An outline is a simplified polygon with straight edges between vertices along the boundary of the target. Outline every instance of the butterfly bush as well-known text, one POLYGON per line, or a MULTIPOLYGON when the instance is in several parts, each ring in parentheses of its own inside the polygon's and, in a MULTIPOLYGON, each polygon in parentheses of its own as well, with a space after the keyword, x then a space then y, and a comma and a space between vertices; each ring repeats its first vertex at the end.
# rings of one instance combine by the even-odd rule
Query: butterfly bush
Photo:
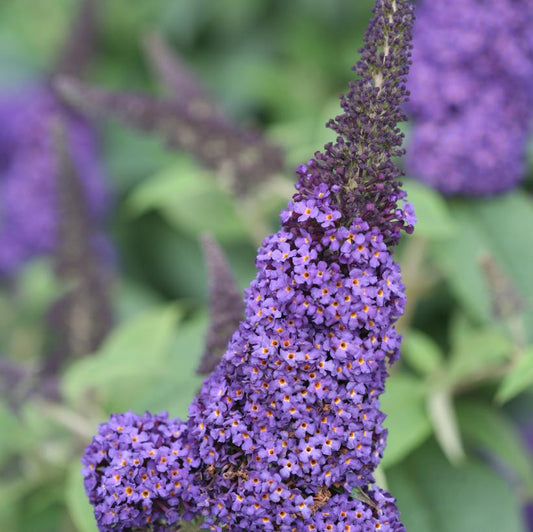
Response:
MULTIPOLYGON (((196 508, 188 507, 190 513, 204 517, 203 529, 215 531, 299 531, 404 532, 393 497, 375 485, 373 473, 380 462, 387 438, 378 396, 384 391, 389 366, 399 358, 400 337, 393 326, 404 310, 405 296, 399 266, 394 262, 393 249, 403 229, 411 233, 415 219, 398 180, 402 175, 391 159, 403 153, 398 122, 405 118, 400 108, 405 101, 413 7, 409 0, 377 0, 356 70, 358 77, 341 101, 343 113, 329 124, 339 137, 298 169, 297 191, 281 215, 281 229, 265 239, 255 260, 258 272, 245 295, 245 317, 230 340, 227 351, 190 406, 189 417, 181 436, 190 464, 183 469, 187 485, 196 493, 196 508)), ((99 454, 90 446, 83 463, 99 472, 97 479, 85 468, 86 488, 102 531, 118 512, 128 513, 135 503, 101 480, 115 474, 109 462, 97 462, 99 454), (122 502, 116 507, 115 491, 122 502)), ((154 480, 166 486, 169 474, 162 471, 154 480)), ((110 442, 122 438, 117 429, 110 428, 110 442)), ((131 526, 114 519, 117 531, 131 526)), ((164 437, 159 439, 161 446, 168 446, 164 437)), ((143 517, 150 517, 148 505, 143 517)))
POLYGON ((91 216, 102 217, 106 210, 107 192, 98 158, 96 140, 92 128, 83 117, 60 103, 51 90, 44 86, 24 90, 17 95, 0 95, 0 119, 2 123, 2 132, 0 136, 0 276, 14 274, 29 259, 40 254, 53 252, 57 244, 59 211, 57 204, 57 177, 59 172, 56 127, 65 127, 70 151, 83 186, 91 216))
POLYGON ((416 177, 447 194, 481 195, 502 192, 515 186, 525 174, 525 152, 533 116, 533 5, 529 0, 423 0, 420 4, 414 35, 413 67, 409 82, 411 97, 409 107, 414 123, 408 158, 409 168, 416 177))

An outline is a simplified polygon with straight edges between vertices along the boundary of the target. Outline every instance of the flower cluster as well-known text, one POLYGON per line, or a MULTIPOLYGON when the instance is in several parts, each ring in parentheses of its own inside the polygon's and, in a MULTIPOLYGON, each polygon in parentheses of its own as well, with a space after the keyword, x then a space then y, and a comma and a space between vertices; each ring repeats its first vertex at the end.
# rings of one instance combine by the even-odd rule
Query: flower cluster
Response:
MULTIPOLYGON (((410 0, 376 0, 375 13, 366 36, 366 44, 356 70, 360 77, 342 100, 343 114, 329 124, 340 136, 298 171, 297 193, 281 215, 281 229, 265 239, 255 260, 258 271, 245 296, 245 317, 232 337, 223 358, 192 403, 180 445, 195 453, 188 479, 200 503, 195 510, 205 518, 204 529, 221 532, 267 531, 404 532, 393 498, 375 486, 373 476, 387 440, 378 396, 384 391, 388 368, 399 356, 400 337, 394 326, 404 309, 405 297, 400 271, 389 247, 398 241, 402 228, 411 232, 415 219, 410 205, 397 205, 405 197, 398 180, 401 174, 392 159, 401 153, 401 136, 396 124, 404 117, 399 107, 405 101, 412 11, 410 0)), ((114 473, 107 462, 100 471, 107 478, 114 473)), ((85 485, 95 505, 95 484, 85 485)))
POLYGON ((0 274, 6 275, 14 272, 28 259, 39 254, 52 252, 56 247, 58 239, 58 198, 57 185, 60 162, 57 151, 55 127, 61 125, 65 128, 70 152, 81 180, 91 216, 100 217, 106 211, 107 193, 97 155, 96 142, 91 127, 81 116, 63 106, 48 88, 40 87, 12 97, 4 96, 0 102, 0 119, 2 123, 2 132, 0 139, 0 274))
POLYGON ((66 76, 58 79, 56 85, 59 91, 68 102, 84 110, 106 117, 114 117, 135 128, 159 134, 171 148, 187 150, 205 167, 215 170, 224 187, 241 196, 249 193, 281 170, 284 164, 282 151, 279 146, 271 143, 257 131, 242 127, 229 118, 212 99, 201 82, 181 58, 172 52, 161 38, 155 36, 147 40, 146 48, 149 62, 158 75, 172 91, 172 97, 163 99, 135 93, 106 91, 86 85, 66 76))
POLYGON ((414 65, 409 81, 411 96, 409 109, 415 121, 408 159, 411 172, 418 178, 448 194, 458 193, 471 195, 492 194, 511 188, 523 177, 525 168, 525 148, 533 116, 533 4, 527 0, 477 0, 466 2, 462 0, 425 0, 420 4, 414 36, 414 65))
MULTIPOLYGON (((258 274, 247 292, 246 317, 233 337, 221 364, 206 382, 190 410, 189 430, 198 442, 201 461, 212 468, 208 483, 213 525, 230 530, 245 530, 260 526, 262 530, 304 530, 301 524, 318 526, 322 508, 331 498, 336 497, 332 519, 336 522, 339 507, 356 504, 349 494, 352 486, 364 487, 373 482, 372 473, 380 460, 385 443, 384 415, 379 409, 379 396, 383 391, 387 368, 399 356, 399 338, 393 324, 403 311, 405 300, 399 269, 387 248, 380 230, 357 218, 346 228, 341 222, 342 217, 327 186, 317 187, 314 197, 292 201, 283 213, 281 230, 267 238, 258 252, 257 264, 258 274)), ((379 512, 374 518, 375 529, 396 530, 379 512)), ((356 515, 350 512, 345 519, 354 520, 356 515)))
POLYGON ((112 415, 109 421, 101 425, 98 433, 86 450, 82 462, 85 488, 94 507, 96 520, 101 531, 123 531, 138 527, 147 530, 166 532, 181 519, 189 520, 195 515, 197 506, 201 500, 201 495, 195 486, 191 472, 199 463, 184 435, 185 424, 178 419, 169 419, 166 413, 154 415, 147 412, 142 416, 129 413, 112 415))

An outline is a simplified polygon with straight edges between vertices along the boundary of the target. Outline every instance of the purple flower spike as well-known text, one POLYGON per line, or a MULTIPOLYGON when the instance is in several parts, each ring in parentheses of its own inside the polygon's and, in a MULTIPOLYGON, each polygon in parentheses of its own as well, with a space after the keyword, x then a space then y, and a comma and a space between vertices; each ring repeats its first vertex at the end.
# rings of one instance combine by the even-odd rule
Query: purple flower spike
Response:
POLYGON ((244 305, 241 291, 236 282, 223 250, 215 239, 209 235, 205 235, 202 240, 202 245, 209 277, 209 294, 210 320, 206 336, 205 349, 196 373, 203 375, 209 375, 218 364, 227 347, 229 341, 233 333, 238 326, 243 316, 244 305))
POLYGON ((58 178, 60 164, 54 131, 59 122, 64 123, 69 150, 81 180, 91 216, 101 218, 106 210, 107 194, 101 169, 98 162, 96 142, 92 130, 86 120, 60 103, 48 88, 40 87, 12 97, 3 96, 0 102, 0 113, 3 131, 0 140, 0 275, 8 275, 15 272, 25 261, 37 255, 52 252, 58 244, 58 178))
POLYGON ((415 121, 408 159, 410 170, 416 177, 447 194, 486 195, 502 192, 516 186, 525 174, 525 151, 533 116, 533 4, 528 0, 473 0, 422 0, 414 35, 413 67, 409 82, 411 97, 409 109, 415 121))
POLYGON ((411 231, 414 217, 411 206, 398 207, 405 195, 399 188, 400 171, 392 162, 392 157, 401 153, 401 136, 395 124, 403 117, 399 107, 405 101, 412 8, 410 1, 377 1, 357 72, 360 76, 342 100, 344 113, 329 125, 339 133, 338 140, 298 169, 297 193, 281 215, 281 230, 265 239, 256 256, 257 275, 246 292, 245 319, 231 339, 224 357, 189 409, 188 431, 198 444, 199 458, 210 473, 200 481, 208 502, 205 525, 214 531, 274 530, 279 531, 345 530, 359 532, 374 530, 403 531, 393 499, 373 486, 373 473, 381 458, 387 438, 379 403, 390 365, 399 357, 400 337, 393 326, 404 310, 405 298, 400 272, 387 245, 397 243, 402 228, 411 231), (366 497, 360 501, 351 495, 354 486, 366 497))
MULTIPOLYGON (((281 215, 281 229, 265 239, 256 256, 257 275, 245 293, 245 317, 231 338, 225 354, 189 408, 189 420, 181 428, 181 446, 186 448, 191 461, 185 468, 186 480, 199 504, 193 509, 204 517, 203 529, 222 532, 268 531, 285 532, 405 532, 393 498, 375 485, 373 474, 380 461, 387 440, 378 396, 383 392, 389 366, 399 358, 400 337, 394 326, 405 306, 404 286, 390 247, 398 242, 402 228, 410 233, 415 217, 410 204, 398 205, 405 197, 398 180, 402 173, 391 160, 402 152, 398 121, 404 119, 400 107, 405 101, 413 6, 409 0, 376 0, 374 15, 366 35, 366 44, 356 70, 359 76, 341 102, 344 113, 329 124, 340 137, 298 170, 297 192, 281 215)), ((86 470, 86 487, 100 519, 99 506, 103 482, 86 470)), ((102 438, 114 448, 115 433, 108 437, 106 424, 88 452, 97 459, 102 438)), ((116 474, 109 459, 101 464, 100 475, 109 478, 116 474)), ((153 430, 145 427, 147 437, 159 441, 153 430)), ((191 500, 185 491, 184 505, 191 500)))
POLYGON ((328 500, 338 493, 347 498, 353 486, 365 487, 373 481, 372 473, 381 459, 386 435, 377 397, 383 392, 388 365, 398 359, 400 339, 393 324, 402 313, 405 301, 399 270, 385 244, 383 234, 358 217, 346 228, 341 222, 341 213, 333 204, 333 198, 318 188, 314 197, 292 202, 281 218, 288 220, 277 233, 267 238, 259 250, 257 262, 258 273, 247 292, 245 319, 232 339, 222 362, 206 382, 190 410, 189 431, 199 443, 200 458, 213 472, 202 485, 208 494, 212 523, 224 523, 222 530, 276 530, 284 522, 291 531, 299 523, 312 524, 317 518, 317 497, 328 500), (308 216, 304 222, 292 223, 298 213, 308 216))

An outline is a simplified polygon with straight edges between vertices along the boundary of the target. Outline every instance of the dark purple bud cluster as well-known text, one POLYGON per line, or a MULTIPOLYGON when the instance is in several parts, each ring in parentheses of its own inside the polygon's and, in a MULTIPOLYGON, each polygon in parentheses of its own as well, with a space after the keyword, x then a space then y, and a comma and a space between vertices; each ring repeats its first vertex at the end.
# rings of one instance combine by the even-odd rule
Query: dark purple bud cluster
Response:
POLYGON ((209 236, 205 236, 202 241, 209 280, 209 299, 210 321, 206 335, 205 348, 197 372, 202 375, 208 375, 215 369, 226 350, 229 340, 243 317, 244 307, 241 293, 223 251, 215 239, 209 236))
POLYGON ((300 174, 297 187, 303 198, 321 182, 331 187, 338 184, 337 197, 345 224, 352 219, 355 213, 374 227, 379 227, 387 244, 396 243, 403 228, 410 233, 413 229, 413 217, 412 208, 409 204, 399 207, 397 203, 406 197, 399 181, 402 173, 393 161, 394 157, 403 155, 404 151, 401 147, 403 136, 397 124, 406 119, 400 107, 408 98, 406 87, 409 65, 411 30, 413 19, 413 5, 407 0, 378 0, 374 9, 375 14, 365 35, 365 45, 361 52, 361 57, 354 69, 359 77, 351 83, 349 92, 340 99, 344 113, 328 123, 329 127, 339 134, 336 142, 325 146, 324 153, 317 152, 305 172, 300 174))
POLYGON ((415 122, 408 160, 411 171, 416 177, 447 194, 481 195, 498 193, 515 186, 525 174, 525 151, 533 117, 533 3, 529 0, 423 0, 420 5, 414 36, 414 63, 409 82, 411 97, 409 108, 415 122))
POLYGON ((195 516, 202 501, 202 495, 196 486, 191 472, 198 466, 198 460, 187 441, 185 424, 178 419, 169 419, 166 413, 154 415, 147 412, 142 416, 130 412, 112 415, 108 422, 100 425, 98 433, 86 450, 82 462, 85 489, 93 506, 99 528, 102 532, 115 531, 119 532, 138 528, 146 531, 165 532, 176 529, 177 524, 181 519, 190 520, 195 516))
POLYGON ((238 126, 221 113, 217 107, 204 97, 204 91, 199 91, 196 98, 158 99, 143 94, 111 92, 85 85, 73 79, 65 77, 57 80, 56 87, 63 97, 71 104, 87 112, 107 117, 114 117, 132 127, 145 131, 158 133, 172 149, 183 149, 190 153, 203 165, 216 171, 220 180, 225 187, 240 195, 247 193, 281 170, 283 166, 283 158, 281 148, 267 141, 259 132, 249 130, 238 126))
POLYGON ((88 122, 78 114, 63 106, 48 88, 41 87, 15 96, 2 96, 0 100, 0 118, 2 125, 0 142, 0 276, 15 272, 28 259, 39 254, 52 252, 58 244, 58 177, 60 164, 54 130, 60 123, 64 125, 69 150, 82 184, 90 215, 99 218, 105 213, 108 201, 107 192, 98 159, 96 140, 88 122))

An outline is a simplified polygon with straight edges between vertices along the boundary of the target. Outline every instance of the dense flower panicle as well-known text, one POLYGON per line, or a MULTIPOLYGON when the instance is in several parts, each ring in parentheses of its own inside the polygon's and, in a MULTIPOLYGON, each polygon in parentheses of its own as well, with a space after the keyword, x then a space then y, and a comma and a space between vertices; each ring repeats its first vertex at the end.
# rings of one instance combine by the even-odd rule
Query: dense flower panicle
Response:
POLYGON ((109 421, 100 425, 98 433, 85 451, 82 461, 85 490, 94 509, 98 526, 100 531, 125 531, 138 527, 148 531, 167 532, 182 519, 189 520, 195 516, 202 498, 190 472, 199 464, 184 432, 185 424, 178 419, 169 419, 166 413, 154 415, 147 412, 142 416, 129 412, 112 415, 109 421))
POLYGON ((258 274, 246 294, 246 318, 232 338, 223 361, 206 382, 190 410, 189 430, 199 442, 200 459, 211 468, 212 479, 207 478, 210 509, 216 525, 228 530, 242 530, 260 526, 262 530, 307 530, 321 504, 337 494, 348 499, 352 486, 364 487, 373 481, 372 473, 379 462, 385 445, 384 415, 379 409, 379 396, 383 391, 388 366, 399 356, 399 337, 393 324, 402 313, 405 300, 399 270, 385 244, 383 234, 357 217, 348 228, 342 224, 342 217, 327 186, 322 185, 305 199, 292 201, 282 215, 282 229, 264 240, 257 259, 258 274))
POLYGON ((344 113, 327 125, 339 135, 336 142, 326 145, 323 153, 317 152, 304 170, 299 172, 298 190, 303 198, 320 183, 338 187, 337 192, 339 206, 344 218, 350 220, 354 215, 359 216, 373 227, 379 227, 387 244, 397 243, 401 229, 412 232, 414 220, 411 204, 397 205, 406 196, 398 180, 403 174, 393 161, 394 157, 402 155, 404 151, 401 147, 403 136, 397 124, 405 119, 401 106, 407 99, 406 83, 409 65, 411 29, 413 20, 413 4, 405 0, 378 0, 374 9, 375 14, 365 35, 365 45, 361 52, 361 57, 354 69, 359 77, 351 83, 349 92, 340 99, 344 113))
POLYGON ((2 132, 0 139, 0 274, 6 275, 15 271, 28 259, 36 255, 53 251, 57 245, 58 233, 57 178, 59 165, 54 127, 60 122, 65 124, 69 147, 81 180, 91 216, 101 217, 107 208, 107 193, 98 160, 96 144, 92 129, 82 117, 59 103, 51 91, 43 86, 9 98, 4 96, 0 106, 0 113, 2 117, 2 132))
POLYGON ((533 4, 528 0, 476 0, 468 2, 461 0, 424 0, 420 4, 414 36, 413 66, 408 85, 411 92, 411 100, 408 108, 414 119, 413 133, 408 155, 409 168, 415 176, 447 194, 461 193, 471 195, 492 194, 514 187, 523 176, 525 168, 525 148, 533 117, 533 4))
MULTIPOLYGON (((406 196, 399 188, 400 171, 391 160, 402 153, 398 121, 404 119, 400 107, 405 100, 412 12, 410 0, 376 0, 375 14, 366 36, 366 44, 356 70, 360 77, 342 100, 344 113, 329 125, 339 134, 338 140, 298 169, 297 193, 281 215, 281 229, 265 239, 255 260, 258 271, 245 295, 245 318, 231 338, 223 358, 192 403, 182 438, 196 454, 187 475, 200 502, 196 510, 205 517, 204 529, 222 532, 268 531, 291 532, 328 531, 341 532, 405 532, 392 496, 375 486, 373 474, 381 458, 387 437, 379 402, 389 367, 399 356, 400 338, 394 326, 404 309, 405 295, 399 269, 388 246, 396 244, 402 228, 410 232, 415 220, 411 205, 397 205, 406 196)), ((96 482, 86 486, 94 505, 96 482)), ((113 475, 107 462, 99 469, 103 476, 113 475)))

